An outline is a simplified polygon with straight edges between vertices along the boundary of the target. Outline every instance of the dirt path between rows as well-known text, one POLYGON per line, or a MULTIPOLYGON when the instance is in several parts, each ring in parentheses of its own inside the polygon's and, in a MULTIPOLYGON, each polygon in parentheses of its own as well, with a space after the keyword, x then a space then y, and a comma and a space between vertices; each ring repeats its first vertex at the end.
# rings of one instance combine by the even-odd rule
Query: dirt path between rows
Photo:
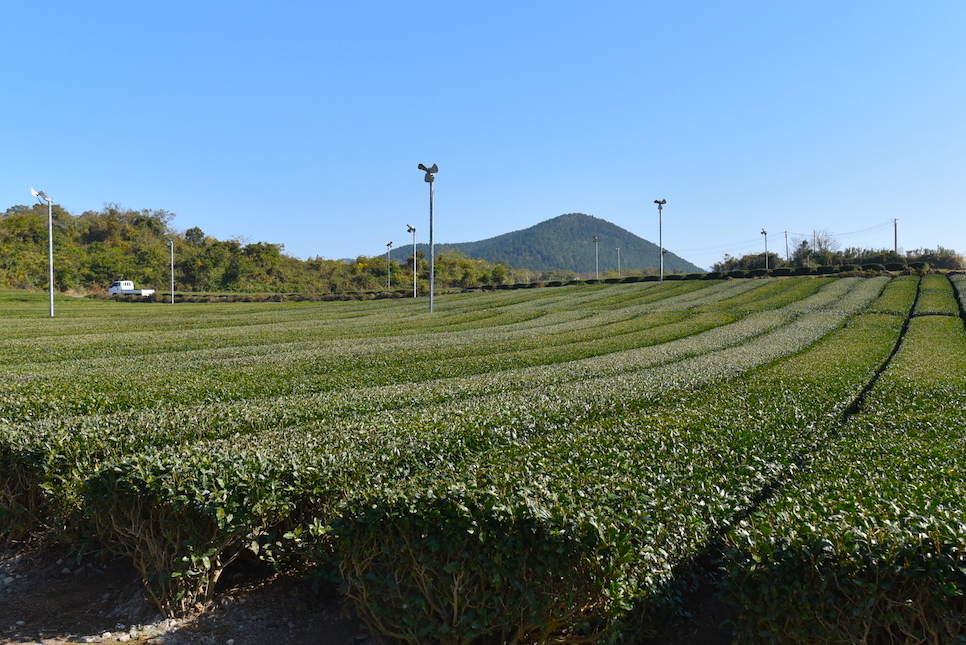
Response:
MULTIPOLYGON (((0 549, 0 645, 61 645, 81 643, 168 645, 376 645, 338 597, 313 595, 309 584, 298 575, 266 575, 265 571, 237 571, 230 574, 231 588, 218 595, 213 606, 203 613, 184 619, 164 619, 147 600, 136 572, 129 562, 116 561, 105 564, 78 561, 69 554, 23 548, 13 551, 0 549)), ((727 616, 727 608, 710 596, 696 599, 692 619, 645 645, 728 645, 732 641, 729 631, 719 625, 727 616)))

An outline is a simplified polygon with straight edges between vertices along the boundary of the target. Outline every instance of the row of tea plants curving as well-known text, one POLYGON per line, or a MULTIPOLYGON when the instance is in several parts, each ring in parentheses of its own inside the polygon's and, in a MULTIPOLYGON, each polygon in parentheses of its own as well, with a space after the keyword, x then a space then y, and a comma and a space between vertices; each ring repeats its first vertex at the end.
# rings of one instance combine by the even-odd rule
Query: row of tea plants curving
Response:
MULTIPOLYGON (((642 637, 675 612, 725 538, 731 559, 719 561, 742 630, 767 632, 741 605, 750 599, 737 572, 757 558, 753 529, 857 428, 880 400, 884 415, 916 409, 911 389, 877 398, 922 322, 938 318, 963 327, 948 278, 904 276, 896 278, 801 278, 573 286, 544 291, 468 294, 446 298, 434 316, 407 302, 148 307, 96 302, 48 335, 37 320, 0 320, 0 360, 9 376, 0 388, 0 528, 13 539, 33 532, 83 548, 100 548, 133 557, 157 606, 174 615, 210 600, 223 570, 237 557, 253 554, 279 567, 315 566, 336 576, 374 633, 384 641, 456 643, 584 642, 642 637), (100 354, 97 345, 120 334, 134 341, 100 354), (11 352, 22 351, 30 360, 15 362, 11 352)), ((775 531, 792 525, 775 519, 775 531)))

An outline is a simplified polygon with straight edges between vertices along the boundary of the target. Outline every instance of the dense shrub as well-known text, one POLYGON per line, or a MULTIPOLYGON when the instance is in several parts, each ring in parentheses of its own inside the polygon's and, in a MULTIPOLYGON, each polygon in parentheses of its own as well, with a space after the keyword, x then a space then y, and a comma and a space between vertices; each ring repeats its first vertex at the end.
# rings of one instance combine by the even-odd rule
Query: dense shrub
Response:
POLYGON ((812 275, 815 273, 813 268, 809 267, 797 267, 794 271, 794 275, 812 275))
POLYGON ((868 272, 881 272, 886 270, 884 265, 877 263, 862 264, 862 270, 868 272))
POLYGON ((749 277, 765 277, 771 275, 771 270, 763 268, 758 268, 754 269, 750 269, 748 273, 749 277))
POLYGON ((844 264, 839 267, 839 271, 844 273, 845 272, 850 272, 857 271, 861 268, 856 265, 850 264, 844 264))
POLYGON ((908 266, 912 269, 919 271, 923 271, 927 270, 931 267, 928 262, 911 262, 908 266))
POLYGON ((816 274, 823 275, 828 275, 836 273, 838 271, 835 266, 825 265, 821 265, 816 268, 816 274))
POLYGON ((780 267, 772 270, 772 276, 788 276, 793 275, 793 269, 789 267, 780 267))
POLYGON ((690 273, 685 276, 686 281, 687 280, 699 280, 704 279, 705 273, 690 273))
POLYGON ((729 271, 727 275, 732 278, 743 278, 748 276, 748 270, 737 269, 729 271))
POLYGON ((889 262, 884 265, 887 271, 904 271, 907 267, 905 263, 895 262, 889 262))

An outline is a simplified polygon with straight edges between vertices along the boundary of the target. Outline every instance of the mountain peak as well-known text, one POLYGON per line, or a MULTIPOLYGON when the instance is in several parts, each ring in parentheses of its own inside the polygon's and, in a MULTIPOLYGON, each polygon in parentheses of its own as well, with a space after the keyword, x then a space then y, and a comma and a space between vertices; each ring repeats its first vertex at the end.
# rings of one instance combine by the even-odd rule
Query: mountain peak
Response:
MULTIPOLYGON (((507 233, 481 241, 438 245, 439 254, 449 250, 457 251, 470 258, 506 263, 511 266, 539 271, 564 270, 586 273, 595 271, 595 250, 594 239, 596 235, 600 271, 617 269, 617 248, 620 248, 620 265, 624 271, 637 271, 660 266, 660 251, 657 245, 605 220, 581 213, 568 213, 550 219, 525 229, 507 233)), ((669 273, 678 272, 703 272, 701 268, 666 250, 665 255, 665 271, 669 273)))

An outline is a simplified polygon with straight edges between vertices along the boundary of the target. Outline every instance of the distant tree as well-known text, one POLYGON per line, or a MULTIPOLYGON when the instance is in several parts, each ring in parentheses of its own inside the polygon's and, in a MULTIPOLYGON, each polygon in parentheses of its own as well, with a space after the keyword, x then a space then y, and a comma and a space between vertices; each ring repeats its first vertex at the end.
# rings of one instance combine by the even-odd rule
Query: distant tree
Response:
POLYGON ((198 246, 204 243, 206 237, 203 231, 198 227, 193 227, 185 231, 184 236, 186 241, 193 245, 198 246))
POLYGON ((958 253, 953 250, 938 246, 935 250, 927 249, 917 249, 913 251, 907 252, 906 257, 909 262, 928 262, 931 268, 946 269, 954 270, 966 268, 966 259, 962 254, 958 253))

